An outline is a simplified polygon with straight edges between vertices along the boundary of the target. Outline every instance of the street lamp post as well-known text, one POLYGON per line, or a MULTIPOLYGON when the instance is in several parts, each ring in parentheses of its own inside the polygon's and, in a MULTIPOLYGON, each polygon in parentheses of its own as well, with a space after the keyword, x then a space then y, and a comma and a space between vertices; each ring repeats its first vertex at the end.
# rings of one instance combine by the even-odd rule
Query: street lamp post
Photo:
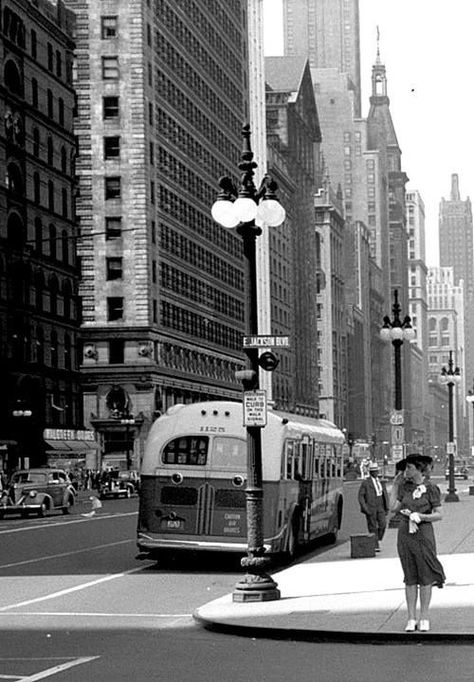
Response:
POLYGON ((393 316, 391 321, 388 315, 383 318, 383 326, 380 332, 380 336, 383 341, 387 342, 391 341, 394 348, 395 389, 395 410, 402 411, 402 386, 401 363, 401 347, 404 340, 412 340, 415 336, 415 332, 411 325, 411 319, 407 314, 403 320, 400 319, 401 307, 398 301, 398 290, 394 290, 394 303, 392 308, 393 316))
POLYGON ((459 498, 456 493, 454 473, 454 420, 453 393, 454 385, 460 383, 461 379, 459 367, 453 368, 453 352, 449 350, 449 355, 448 368, 442 366, 440 378, 440 383, 448 385, 448 435, 447 452, 449 460, 448 479, 448 490, 445 498, 445 502, 458 502, 459 498))
POLYGON ((472 390, 468 390, 468 394, 466 397, 467 402, 472 404, 473 408, 473 412, 472 427, 470 430, 471 437, 472 439, 470 443, 470 452, 469 454, 471 458, 474 451, 474 377, 473 380, 472 390))
MULTIPOLYGON (((18 439, 17 466, 21 469, 26 466, 26 457, 23 436, 27 422, 32 416, 32 409, 25 409, 22 404, 22 401, 18 401, 17 406, 12 411, 12 416, 17 420, 22 420, 16 423, 21 425, 18 431, 18 439)), ((9 461, 9 465, 11 468, 11 464, 9 461)))
MULTIPOLYGON (((222 226, 229 229, 235 228, 243 240, 243 251, 247 266, 247 285, 246 326, 249 336, 258 334, 257 276, 256 267, 256 237, 262 233, 260 225, 265 224, 270 227, 279 225, 285 220, 285 211, 274 195, 278 186, 269 176, 265 176, 260 187, 256 188, 253 178, 256 166, 250 144, 250 127, 247 123, 242 129, 243 140, 241 157, 238 167, 241 172, 240 187, 236 188, 230 177, 224 176, 219 179, 220 192, 211 210, 212 218, 222 226)), ((235 586, 233 601, 265 601, 279 599, 280 595, 277 585, 268 574, 269 560, 264 554, 262 466, 261 426, 247 424, 247 474, 246 501, 248 555, 240 561, 247 574, 235 586)), ((246 370, 235 374, 242 382, 244 394, 259 390, 259 352, 257 348, 246 348, 245 352, 248 358, 246 370)))

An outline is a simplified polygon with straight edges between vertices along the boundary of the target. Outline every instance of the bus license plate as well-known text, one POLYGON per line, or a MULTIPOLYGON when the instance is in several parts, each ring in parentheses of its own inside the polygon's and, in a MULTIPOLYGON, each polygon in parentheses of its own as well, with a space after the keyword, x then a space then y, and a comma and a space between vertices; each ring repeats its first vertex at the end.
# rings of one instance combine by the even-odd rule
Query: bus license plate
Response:
POLYGON ((166 523, 166 527, 170 529, 179 529, 183 527, 183 522, 180 520, 167 520, 166 523))

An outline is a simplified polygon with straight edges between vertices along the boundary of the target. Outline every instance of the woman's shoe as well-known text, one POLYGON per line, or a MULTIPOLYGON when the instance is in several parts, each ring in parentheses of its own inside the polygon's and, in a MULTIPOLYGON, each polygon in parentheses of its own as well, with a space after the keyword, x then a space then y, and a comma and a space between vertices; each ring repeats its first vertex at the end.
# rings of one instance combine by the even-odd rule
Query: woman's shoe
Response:
POLYGON ((411 619, 409 620, 408 621, 404 631, 409 632, 414 632, 416 629, 417 625, 416 620, 412 619, 411 619))
POLYGON ((419 625, 419 630, 422 632, 428 632, 430 629, 430 624, 429 620, 420 620, 419 625))

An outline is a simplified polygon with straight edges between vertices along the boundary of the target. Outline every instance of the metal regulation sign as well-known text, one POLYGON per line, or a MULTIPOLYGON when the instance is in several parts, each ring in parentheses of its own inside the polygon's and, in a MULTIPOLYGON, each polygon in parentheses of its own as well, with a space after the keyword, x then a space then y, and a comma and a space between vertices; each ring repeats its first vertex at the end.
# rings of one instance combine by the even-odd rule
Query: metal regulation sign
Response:
POLYGON ((274 348, 278 347, 283 348, 290 348, 289 336, 273 335, 254 335, 252 336, 243 336, 243 348, 274 348))
POLYGON ((266 426, 267 420, 267 405, 266 390, 255 390, 253 391, 245 391, 243 395, 243 425, 247 427, 262 427, 266 426))

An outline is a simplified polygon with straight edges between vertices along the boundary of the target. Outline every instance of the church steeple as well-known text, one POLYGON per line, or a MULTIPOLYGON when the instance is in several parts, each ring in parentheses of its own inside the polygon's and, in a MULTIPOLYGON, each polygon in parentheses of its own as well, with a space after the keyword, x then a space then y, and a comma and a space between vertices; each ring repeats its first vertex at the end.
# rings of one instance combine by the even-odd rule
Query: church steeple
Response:
POLYGON ((380 33, 378 25, 377 28, 377 44, 376 61, 372 68, 372 98, 378 98, 379 102, 381 98, 387 98, 387 82, 385 66, 382 64, 380 56, 380 33))

